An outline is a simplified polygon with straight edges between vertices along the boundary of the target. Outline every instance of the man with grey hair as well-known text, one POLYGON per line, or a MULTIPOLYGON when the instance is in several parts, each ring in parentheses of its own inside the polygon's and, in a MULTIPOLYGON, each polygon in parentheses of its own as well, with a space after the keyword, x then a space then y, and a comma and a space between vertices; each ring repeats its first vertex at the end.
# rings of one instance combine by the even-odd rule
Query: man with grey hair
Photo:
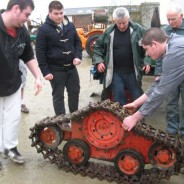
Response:
MULTIPOLYGON (((175 135, 179 134, 180 135, 184 135, 184 82, 183 82, 169 95, 166 101, 167 105, 166 106, 166 116, 167 126, 166 131, 171 134, 175 135), (181 119, 180 121, 179 105, 179 101, 181 95, 182 104, 181 119)), ((173 5, 168 8, 166 14, 166 15, 169 25, 163 28, 167 35, 171 35, 173 33, 184 36, 184 24, 182 10, 179 6, 173 4, 173 5)), ((161 75, 162 69, 162 63, 161 59, 159 60, 157 60, 155 74, 157 76, 161 75)), ((175 62, 174 59, 173 62, 175 62)), ((159 77, 155 78, 158 79, 158 78, 159 77)))
POLYGON ((125 94, 125 89, 128 90, 133 100, 137 99, 143 92, 141 85, 143 70, 145 70, 145 72, 149 72, 150 68, 149 65, 144 65, 145 53, 144 49, 139 45, 139 41, 142 37, 145 30, 142 26, 130 20, 129 13, 127 9, 123 7, 119 7, 114 10, 113 15, 113 20, 116 22, 106 30, 99 38, 96 42, 94 46, 93 57, 93 64, 97 66, 98 71, 104 74, 104 91, 110 88, 115 102, 119 102, 123 107, 127 102, 127 98, 125 94))
MULTIPOLYGON (((68 95, 68 106, 71 113, 78 110, 79 99, 80 87, 80 81, 78 72, 76 66, 81 63, 82 55, 82 47, 80 39, 76 31, 74 24, 68 20, 68 19, 64 14, 64 9, 63 4, 59 1, 55 0, 51 1, 48 8, 49 10, 45 23, 39 28, 36 39, 36 54, 40 69, 44 77, 44 79, 50 81, 52 89, 52 95, 54 110, 56 115, 66 114, 64 97, 65 89, 68 95)), ((63 126, 63 128, 68 129, 69 127, 67 121, 63 126)))

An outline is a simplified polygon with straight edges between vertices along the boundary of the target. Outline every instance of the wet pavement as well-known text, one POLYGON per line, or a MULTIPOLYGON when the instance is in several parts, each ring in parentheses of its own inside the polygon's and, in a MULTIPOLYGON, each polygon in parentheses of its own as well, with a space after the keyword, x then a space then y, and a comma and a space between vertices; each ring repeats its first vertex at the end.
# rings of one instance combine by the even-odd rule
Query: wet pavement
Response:
MULTIPOLYGON (((26 159, 26 163, 23 165, 18 165, 14 163, 9 159, 5 159, 0 156, 0 159, 3 165, 3 168, 0 172, 0 184, 63 184, 82 184, 86 183, 91 184, 107 184, 107 181, 101 181, 97 179, 92 179, 88 177, 83 177, 79 175, 75 175, 71 173, 67 173, 61 169, 58 169, 55 164, 51 164, 49 160, 44 160, 41 154, 37 153, 35 148, 30 147, 32 141, 28 138, 30 134, 29 129, 34 126, 35 123, 48 116, 53 116, 54 114, 52 103, 51 90, 50 83, 44 80, 44 84, 42 93, 37 96, 34 96, 34 79, 28 71, 28 78, 27 85, 25 91, 25 100, 26 104, 30 111, 30 114, 22 114, 22 119, 20 124, 19 135, 19 142, 18 149, 26 159)), ((93 102, 98 100, 102 89, 102 85, 99 85, 99 81, 93 80, 91 75, 91 81, 90 78, 90 74, 91 60, 84 51, 83 56, 84 56, 82 64, 78 68, 79 73, 81 82, 81 88, 79 108, 81 108, 89 104, 89 102, 93 102), (92 95, 94 97, 89 97, 92 95)), ((164 104, 153 113, 146 121, 155 127, 164 130, 165 128, 165 106, 164 104)), ((164 184, 184 184, 184 175, 180 174, 179 176, 174 176, 169 180, 163 180, 159 183, 164 184)), ((153 79, 153 77, 144 77, 143 82, 143 87, 145 90, 149 86, 153 79)), ((67 106, 67 97, 66 99, 66 108, 67 106)))

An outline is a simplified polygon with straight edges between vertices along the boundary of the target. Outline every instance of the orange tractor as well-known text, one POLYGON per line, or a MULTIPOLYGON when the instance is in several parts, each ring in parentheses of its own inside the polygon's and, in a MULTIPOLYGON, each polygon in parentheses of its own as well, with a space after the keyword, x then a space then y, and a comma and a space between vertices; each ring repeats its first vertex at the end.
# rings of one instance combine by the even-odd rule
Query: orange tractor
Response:
POLYGON ((89 56, 92 56, 92 47, 94 43, 98 38, 105 30, 107 28, 108 16, 105 10, 94 10, 94 14, 92 15, 92 19, 93 21, 88 25, 83 28, 78 28, 76 29, 79 36, 81 40, 82 44, 82 48, 87 52, 89 56))
POLYGON ((168 179, 170 176, 178 174, 180 169, 183 165, 184 141, 181 139, 170 135, 154 128, 141 122, 137 124, 135 128, 130 133, 124 130, 121 125, 124 119, 128 114, 118 103, 114 103, 109 100, 101 102, 92 103, 88 106, 71 114, 51 117, 52 118, 46 118, 37 123, 31 130, 32 146, 36 147, 38 153, 42 153, 44 158, 49 159, 51 163, 55 163, 58 167, 75 174, 79 173, 83 176, 96 177, 100 179, 105 179, 111 182, 114 181, 118 183, 132 183, 136 184, 145 183, 155 183, 162 179, 168 179), (66 129, 62 125, 67 122, 70 122, 70 128, 66 129), (95 162, 95 160, 104 160, 108 163, 99 162, 95 162), (64 141, 64 145, 60 144, 64 141))

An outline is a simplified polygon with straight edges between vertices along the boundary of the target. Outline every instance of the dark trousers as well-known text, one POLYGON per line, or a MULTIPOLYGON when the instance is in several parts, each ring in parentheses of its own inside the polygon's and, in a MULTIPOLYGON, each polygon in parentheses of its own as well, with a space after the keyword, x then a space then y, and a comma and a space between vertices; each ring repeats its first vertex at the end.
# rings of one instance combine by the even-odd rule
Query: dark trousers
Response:
POLYGON ((68 104, 70 113, 74 112, 74 111, 78 110, 79 97, 80 89, 80 84, 78 72, 76 68, 77 67, 75 67, 71 69, 67 69, 63 71, 52 71, 53 77, 54 77, 53 80, 50 81, 52 88, 52 93, 54 110, 56 115, 66 114, 65 107, 64 99, 64 95, 65 87, 68 94, 68 104))
POLYGON ((119 102, 121 106, 126 105, 128 100, 125 93, 125 89, 127 89, 130 94, 133 101, 140 97, 143 93, 143 91, 141 87, 138 83, 136 78, 135 73, 130 73, 126 74, 121 72, 121 70, 115 69, 114 70, 113 77, 111 87, 112 87, 112 91, 113 97, 115 102, 119 102))

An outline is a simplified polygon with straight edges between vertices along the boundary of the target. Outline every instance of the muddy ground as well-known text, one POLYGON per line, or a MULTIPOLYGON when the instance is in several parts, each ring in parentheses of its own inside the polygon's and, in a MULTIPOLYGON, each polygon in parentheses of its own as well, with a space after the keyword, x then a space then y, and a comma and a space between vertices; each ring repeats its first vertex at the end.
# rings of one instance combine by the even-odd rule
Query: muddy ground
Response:
MULTIPOLYGON (((0 157, 0 159, 3 164, 3 168, 0 172, 0 184, 63 184, 82 184, 86 183, 91 184, 105 184, 109 182, 105 181, 100 181, 97 179, 92 179, 87 177, 83 177, 79 175, 74 175, 70 173, 66 173, 64 170, 58 169, 56 165, 52 165, 48 160, 44 160, 41 154, 37 153, 35 148, 31 148, 31 140, 28 138, 30 134, 30 128, 34 126, 35 123, 44 118, 48 116, 53 116, 54 114, 52 105, 51 90, 49 82, 44 81, 44 85, 43 90, 41 94, 35 97, 34 94, 34 80, 30 73, 28 73, 28 78, 27 85, 25 91, 25 101, 30 110, 30 114, 22 114, 22 119, 20 124, 19 135, 19 143, 18 148, 25 157, 26 161, 25 165, 18 165, 12 162, 11 160, 0 157)), ((99 96, 101 92, 102 87, 97 80, 90 79, 90 74, 91 60, 84 51, 83 56, 83 62, 78 68, 81 81, 81 85, 80 102, 79 106, 81 108, 89 104, 89 102, 93 102, 99 100, 99 96), (95 96, 90 97, 92 93, 95 96)), ((156 110, 152 116, 147 119, 147 122, 152 124, 153 126, 163 130, 165 129, 165 105, 163 104, 160 108, 156 110)), ((184 179, 184 175, 180 174, 179 176, 174 176, 169 180, 163 180, 159 183, 164 184, 183 184, 184 179)), ((149 85, 153 79, 153 77, 144 77, 143 82, 143 88, 146 89, 149 85)), ((67 105, 67 99, 66 102, 67 105)))

